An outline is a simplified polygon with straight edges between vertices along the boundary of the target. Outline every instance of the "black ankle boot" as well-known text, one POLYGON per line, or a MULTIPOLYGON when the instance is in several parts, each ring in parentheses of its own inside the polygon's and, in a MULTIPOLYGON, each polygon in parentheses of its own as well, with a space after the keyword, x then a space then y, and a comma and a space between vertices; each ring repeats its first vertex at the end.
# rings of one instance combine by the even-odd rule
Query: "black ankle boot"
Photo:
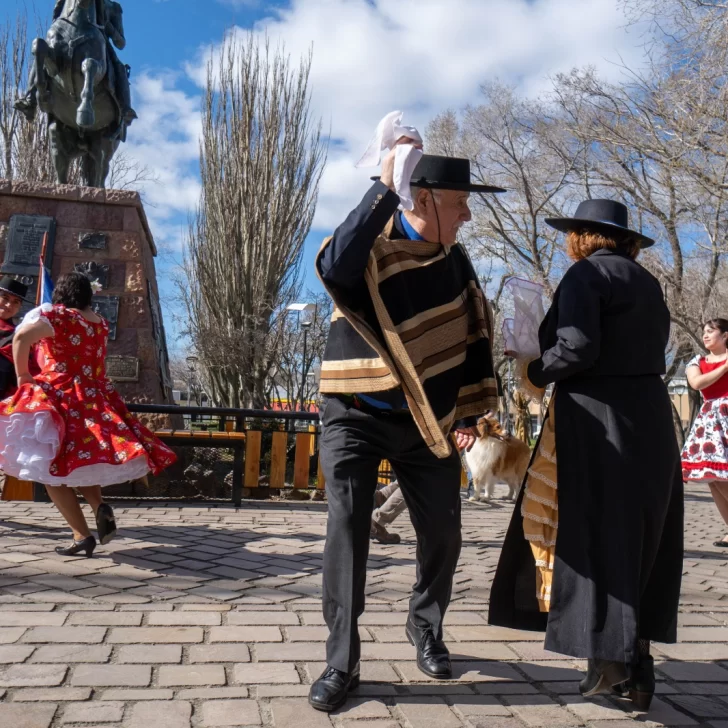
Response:
POLYGON ((585 677, 581 682, 579 686, 580 693, 585 697, 590 697, 602 693, 609 693, 613 687, 625 682, 628 680, 629 676, 625 663, 596 659, 589 659, 587 673, 585 677))
POLYGON ((108 544, 117 534, 117 528, 113 510, 110 505, 103 503, 99 506, 96 515, 96 521, 99 540, 102 545, 108 544))
POLYGON ((80 541, 74 540, 70 546, 66 547, 56 547, 55 552, 60 555, 65 556, 74 556, 84 551, 87 558, 91 557, 97 544, 96 539, 91 535, 80 541))
POLYGON ((327 666, 323 673, 312 685, 309 694, 309 704, 315 709, 326 712, 334 711, 345 703, 349 691, 358 688, 360 681, 360 669, 358 664, 351 673, 346 673, 327 666))
POLYGON ((654 658, 649 655, 642 655, 632 669, 632 674, 626 685, 628 696, 639 711, 648 712, 655 690, 654 658))

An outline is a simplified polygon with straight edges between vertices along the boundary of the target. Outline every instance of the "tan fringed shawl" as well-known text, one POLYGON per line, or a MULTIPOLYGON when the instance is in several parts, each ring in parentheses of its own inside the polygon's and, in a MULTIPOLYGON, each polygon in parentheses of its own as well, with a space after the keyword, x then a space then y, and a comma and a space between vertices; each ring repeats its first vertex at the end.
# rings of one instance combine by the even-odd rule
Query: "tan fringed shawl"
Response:
MULTIPOLYGON (((448 436, 454 422, 465 417, 481 415, 497 406, 497 390, 491 350, 492 319, 477 277, 465 252, 459 244, 447 249, 440 244, 389 237, 394 229, 392 219, 372 248, 365 276, 369 299, 363 303, 348 304, 346 292, 323 283, 336 306, 321 371, 320 392, 324 394, 371 393, 401 387, 418 428, 429 448, 440 458, 447 457, 451 452, 448 436)), ((327 238, 319 252, 317 262, 332 238, 327 238)))

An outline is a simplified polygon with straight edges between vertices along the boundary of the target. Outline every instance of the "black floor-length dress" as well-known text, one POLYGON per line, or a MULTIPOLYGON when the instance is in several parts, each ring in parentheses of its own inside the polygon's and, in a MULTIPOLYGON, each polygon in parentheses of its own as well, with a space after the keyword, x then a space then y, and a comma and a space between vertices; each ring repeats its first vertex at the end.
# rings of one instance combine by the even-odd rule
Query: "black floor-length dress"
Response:
POLYGON ((647 270, 619 251, 601 250, 572 266, 564 277, 540 330, 541 358, 529 365, 529 378, 539 387, 555 382, 558 390, 554 408, 558 481, 558 524, 550 613, 540 613, 536 593, 536 570, 531 549, 524 537, 520 496, 509 528, 491 592, 489 623, 529 630, 546 630, 545 649, 582 658, 599 658, 629 663, 634 661, 637 637, 666 643, 675 641, 683 555, 683 483, 669 397, 663 378, 670 320, 659 283, 647 270))

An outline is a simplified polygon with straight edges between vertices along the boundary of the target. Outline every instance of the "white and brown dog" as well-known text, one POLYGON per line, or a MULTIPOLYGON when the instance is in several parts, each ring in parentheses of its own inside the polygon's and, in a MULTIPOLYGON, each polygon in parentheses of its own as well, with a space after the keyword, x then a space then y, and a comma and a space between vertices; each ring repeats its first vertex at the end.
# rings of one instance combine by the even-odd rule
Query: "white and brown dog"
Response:
POLYGON ((496 483, 506 483, 509 488, 509 499, 515 500, 527 470, 531 455, 531 450, 524 442, 505 433, 495 417, 487 415, 479 420, 477 426, 479 435, 471 450, 465 453, 466 462, 473 479, 474 494, 469 501, 488 501, 494 497, 496 483))

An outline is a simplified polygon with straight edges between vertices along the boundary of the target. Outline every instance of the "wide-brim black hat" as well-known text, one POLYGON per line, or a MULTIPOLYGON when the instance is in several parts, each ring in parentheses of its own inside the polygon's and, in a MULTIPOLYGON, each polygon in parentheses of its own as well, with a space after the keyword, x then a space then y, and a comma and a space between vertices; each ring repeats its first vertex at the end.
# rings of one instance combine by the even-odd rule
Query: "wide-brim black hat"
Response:
POLYGON ((579 204, 573 218, 548 218, 544 221, 550 226, 562 232, 568 232, 582 229, 593 230, 613 237, 619 242, 625 242, 631 239, 639 242, 641 248, 647 248, 654 244, 654 239, 630 229, 628 223, 628 210, 626 206, 618 201, 599 199, 585 201, 579 204))
MULTIPOLYGON (((503 193, 507 190, 496 186, 476 184, 471 181, 470 163, 469 159, 424 154, 414 169, 410 183, 413 187, 471 192, 496 193, 503 193)), ((380 176, 374 176, 372 180, 379 180, 380 176)))
POLYGON ((8 276, 0 277, 0 291, 11 295, 25 301, 28 290, 28 287, 22 283, 8 276))

